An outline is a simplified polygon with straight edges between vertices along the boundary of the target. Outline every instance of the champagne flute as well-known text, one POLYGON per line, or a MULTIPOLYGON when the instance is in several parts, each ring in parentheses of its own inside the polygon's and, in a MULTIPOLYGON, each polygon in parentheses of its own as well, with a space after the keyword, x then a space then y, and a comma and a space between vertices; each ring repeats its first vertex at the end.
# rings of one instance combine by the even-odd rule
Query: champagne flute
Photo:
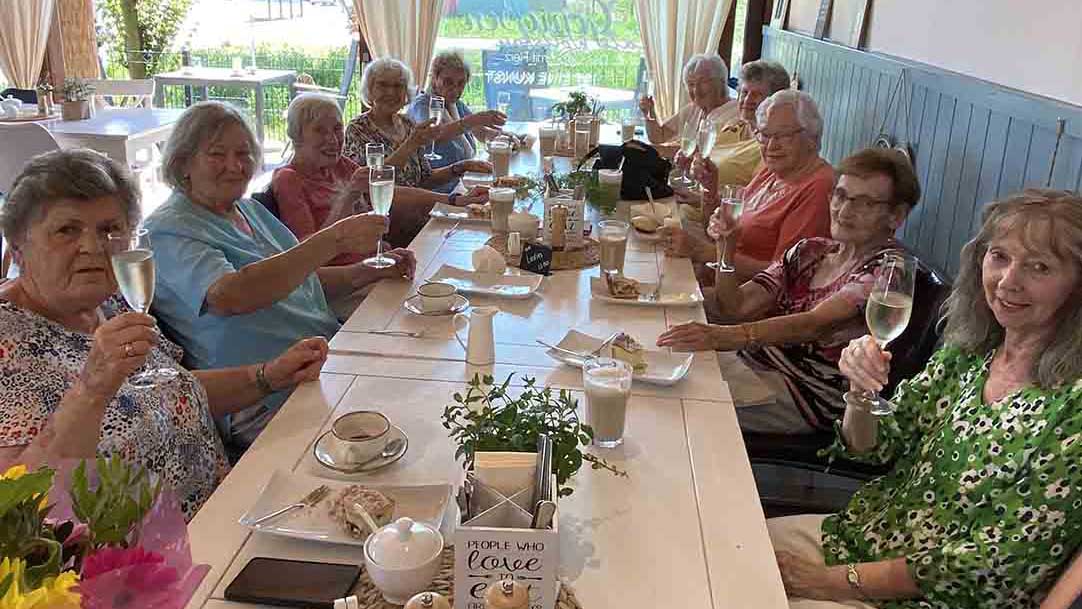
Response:
MULTIPOLYGON (((644 88, 646 96, 653 100, 655 95, 655 81, 653 77, 648 72, 644 79, 644 88)), ((652 116, 646 116, 643 118, 649 120, 652 116)))
MULTIPOLYGON (((131 308, 142 313, 149 313, 155 292, 155 267, 148 230, 139 228, 132 231, 111 233, 107 235, 108 252, 113 273, 123 297, 131 308)), ((141 371, 128 378, 128 384, 139 389, 154 387, 171 381, 177 377, 178 371, 172 368, 162 368, 150 369, 146 367, 141 371)))
MULTIPOLYGON (((395 183, 395 167, 390 165, 369 168, 370 176, 370 197, 374 215, 389 216, 393 200, 395 183)), ((383 255, 382 248, 383 243, 381 238, 377 243, 376 256, 364 259, 363 264, 372 268, 388 268, 397 264, 394 259, 383 255)))
MULTIPOLYGON (((870 333, 880 348, 885 350, 888 344, 903 333, 910 319, 913 299, 916 268, 915 260, 911 257, 900 254, 887 255, 883 262, 866 305, 866 321, 870 333)), ((871 391, 865 391, 863 397, 870 403, 870 413, 880 416, 892 414, 895 409, 895 405, 871 391)))
MULTIPOLYGON (((432 95, 430 99, 429 108, 429 118, 434 120, 433 127, 437 126, 441 123, 444 111, 445 101, 443 97, 436 95, 432 95)), ((435 139, 432 140, 430 152, 426 153, 423 157, 429 160, 437 160, 442 159, 442 155, 435 152, 435 139)))
POLYGON ((367 143, 365 146, 366 167, 374 167, 383 166, 386 152, 383 143, 367 143))
POLYGON ((497 100, 496 105, 499 112, 509 117, 509 113, 511 104, 511 95, 509 91, 499 91, 497 94, 497 100))
MULTIPOLYGON (((722 185, 720 191, 720 201, 717 212, 731 225, 735 226, 742 214, 744 207, 744 187, 732 185, 722 185)), ((717 262, 706 263, 708 267, 724 273, 735 272, 735 268, 731 265, 729 249, 729 233, 723 233, 717 241, 717 262)))
MULTIPOLYGON (((688 114, 682 128, 680 136, 680 150, 690 163, 692 157, 698 144, 698 137, 699 127, 703 114, 701 110, 693 108, 688 114)), ((692 188, 698 184, 689 174, 687 168, 684 168, 681 176, 677 181, 677 186, 692 188)))
POLYGON ((709 118, 705 118, 700 122, 697 134, 697 152, 702 159, 708 158, 712 151, 716 142, 717 130, 716 122, 709 118))

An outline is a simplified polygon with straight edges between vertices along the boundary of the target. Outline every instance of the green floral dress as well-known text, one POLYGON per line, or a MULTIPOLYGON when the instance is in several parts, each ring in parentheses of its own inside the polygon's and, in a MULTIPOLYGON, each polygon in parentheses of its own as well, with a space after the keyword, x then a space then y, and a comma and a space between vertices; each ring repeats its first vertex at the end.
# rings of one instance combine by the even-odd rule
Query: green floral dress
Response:
POLYGON ((827 518, 822 525, 824 555, 828 565, 879 561, 904 556, 912 577, 923 592, 924 599, 875 602, 880 609, 943 608, 1036 608, 1082 541, 1082 381, 1051 390, 1023 388, 992 404, 984 404, 982 394, 992 356, 970 355, 950 346, 938 350, 922 373, 899 386, 894 398, 898 412, 880 420, 877 450, 861 456, 848 454, 839 440, 827 452, 865 461, 883 463, 896 459, 894 470, 857 491, 845 511, 827 518))

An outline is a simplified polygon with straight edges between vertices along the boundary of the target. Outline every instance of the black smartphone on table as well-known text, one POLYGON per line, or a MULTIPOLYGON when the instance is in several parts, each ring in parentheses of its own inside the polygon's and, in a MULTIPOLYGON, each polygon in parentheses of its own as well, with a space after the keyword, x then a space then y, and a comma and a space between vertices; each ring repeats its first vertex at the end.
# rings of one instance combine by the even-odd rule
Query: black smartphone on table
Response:
POLYGON ((225 599, 231 601, 291 607, 308 607, 333 609, 334 600, 350 595, 361 573, 361 565, 327 563, 259 557, 251 559, 225 590, 225 599))

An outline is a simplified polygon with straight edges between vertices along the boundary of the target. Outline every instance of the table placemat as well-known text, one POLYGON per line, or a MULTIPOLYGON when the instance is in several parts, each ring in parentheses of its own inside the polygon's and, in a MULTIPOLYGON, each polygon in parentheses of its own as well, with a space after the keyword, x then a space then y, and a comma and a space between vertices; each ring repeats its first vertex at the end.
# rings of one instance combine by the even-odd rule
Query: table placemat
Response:
MULTIPOLYGON (((352 593, 357 596, 361 609, 398 609, 402 606, 390 603, 384 600, 381 594, 372 582, 366 570, 362 568, 362 574, 352 593)), ((440 570, 427 591, 436 592, 444 596, 453 604, 454 594, 454 574, 455 568, 454 547, 443 550, 440 570)), ((562 581, 556 603, 556 609, 583 609, 569 584, 562 581)))
MULTIPOLYGON (((551 270, 571 270, 588 268, 599 264, 600 254, 598 241, 588 237, 584 239, 583 248, 571 250, 557 250, 553 252, 551 270)), ((494 249, 504 256, 506 263, 510 266, 519 268, 520 256, 507 254, 507 235, 503 233, 490 237, 486 244, 494 249)))

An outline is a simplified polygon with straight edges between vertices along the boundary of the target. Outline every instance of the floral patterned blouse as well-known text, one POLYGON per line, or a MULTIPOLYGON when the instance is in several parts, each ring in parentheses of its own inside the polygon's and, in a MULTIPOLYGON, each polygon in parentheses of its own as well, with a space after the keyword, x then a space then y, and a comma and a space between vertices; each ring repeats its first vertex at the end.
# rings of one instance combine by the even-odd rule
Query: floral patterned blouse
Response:
POLYGON ((824 555, 828 564, 877 561, 904 556, 911 576, 923 592, 923 600, 876 601, 881 609, 990 607, 1035 608, 1082 543, 1082 381, 1052 389, 1022 388, 992 404, 984 404, 982 394, 994 353, 974 355, 949 346, 940 349, 919 375, 900 384, 893 399, 898 408, 896 414, 880 419, 877 448, 865 455, 849 455, 840 440, 826 452, 880 464, 897 459, 892 472, 867 484, 856 493, 844 511, 826 518, 822 526, 824 555))
MULTIPOLYGON (((407 116, 398 113, 393 116, 397 133, 390 134, 378 127, 372 119, 369 111, 351 120, 345 129, 343 155, 361 166, 366 166, 365 145, 369 143, 383 143, 388 157, 406 141, 416 127, 416 123, 407 116)), ((395 183, 400 186, 422 187, 433 171, 429 162, 423 155, 423 147, 419 147, 408 158, 404 167, 398 169, 395 174, 395 183)))
MULTIPOLYGON (((187 520, 191 519, 229 471, 225 451, 210 414, 207 395, 201 383, 179 364, 183 352, 179 347, 164 338, 148 359, 148 366, 176 368, 180 375, 170 384, 150 389, 137 389, 124 384, 107 407, 101 425, 98 454, 109 456, 116 454, 130 462, 139 463, 160 476, 175 491, 187 520)), ((7 301, 0 301, 0 447, 18 447, 28 445, 43 428, 81 372, 92 346, 92 336, 74 331, 7 301)), ((130 310, 115 294, 100 306, 107 319, 130 310)))

